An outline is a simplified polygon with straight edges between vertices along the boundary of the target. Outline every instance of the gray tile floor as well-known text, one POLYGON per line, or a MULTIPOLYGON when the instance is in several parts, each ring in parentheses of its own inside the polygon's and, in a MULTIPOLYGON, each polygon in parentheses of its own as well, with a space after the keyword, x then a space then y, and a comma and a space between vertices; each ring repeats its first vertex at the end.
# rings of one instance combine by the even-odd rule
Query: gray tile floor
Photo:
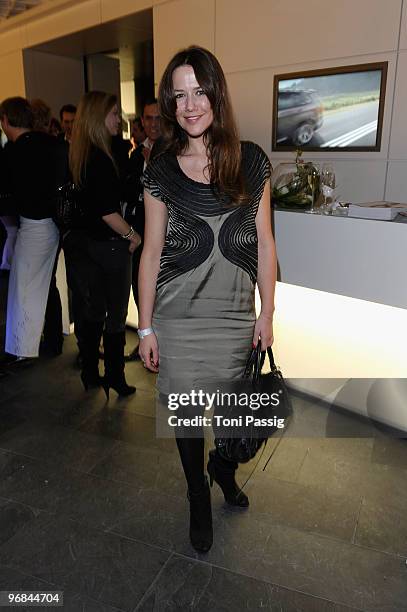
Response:
MULTIPOLYGON (((213 547, 207 555, 199 555, 189 546, 186 489, 173 440, 156 440, 154 422, 154 376, 145 372, 139 363, 127 364, 127 378, 139 388, 134 398, 118 400, 115 395, 107 403, 103 391, 84 392, 75 365, 75 341, 66 338, 63 356, 13 368, 0 381, 0 590, 64 590, 64 610, 76 612, 205 610, 214 612, 251 610, 329 612, 351 610, 386 612, 407 611, 407 442, 391 438, 369 424, 361 424, 354 416, 329 411, 329 431, 358 432, 358 437, 286 437, 270 442, 246 488, 252 504, 247 512, 227 508, 218 487, 212 491, 215 538, 213 547)), ((307 399, 294 398, 296 423, 327 421, 326 408, 307 399)), ((252 471, 253 465, 242 466, 238 476, 242 482, 252 471)), ((129 333, 129 345, 135 344, 134 334, 129 333)))

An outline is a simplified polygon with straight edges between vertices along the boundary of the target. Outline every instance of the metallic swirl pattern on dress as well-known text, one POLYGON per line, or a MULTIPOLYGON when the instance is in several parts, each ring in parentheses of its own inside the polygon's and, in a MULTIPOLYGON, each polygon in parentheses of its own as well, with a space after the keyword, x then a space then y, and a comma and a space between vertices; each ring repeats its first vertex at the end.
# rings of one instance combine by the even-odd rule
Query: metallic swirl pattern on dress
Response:
POLYGON ((171 211, 169 229, 161 256, 160 265, 160 269, 157 280, 157 289, 164 285, 173 279, 197 267, 208 258, 213 248, 214 242, 214 235, 212 230, 206 222, 195 215, 187 215, 184 210, 182 214, 175 209, 171 211))
POLYGON ((220 250, 225 258, 248 273, 253 283, 256 283, 258 255, 256 226, 255 223, 255 213, 252 208, 246 208, 240 207, 225 220, 219 232, 218 242, 220 250))
POLYGON ((265 183, 270 175, 270 163, 266 155, 258 145, 250 142, 242 142, 242 166, 250 199, 247 205, 236 208, 218 193, 212 184, 200 183, 188 177, 182 170, 175 155, 164 153, 149 163, 144 174, 144 185, 146 190, 166 205, 168 212, 168 230, 160 262, 160 270, 157 281, 158 289, 173 279, 199 266, 210 256, 216 238, 222 254, 225 258, 248 274, 252 282, 256 283, 257 271, 257 234, 255 220, 259 203, 263 192, 265 183), (216 237, 209 225, 202 217, 227 216, 216 237))
POLYGON ((258 253, 256 221, 256 215, 266 182, 270 175, 270 163, 260 148, 256 147, 254 154, 246 157, 245 170, 248 190, 251 196, 251 203, 247 206, 241 206, 225 220, 219 232, 218 242, 220 250, 225 258, 248 273, 253 283, 256 283, 257 275, 258 253))

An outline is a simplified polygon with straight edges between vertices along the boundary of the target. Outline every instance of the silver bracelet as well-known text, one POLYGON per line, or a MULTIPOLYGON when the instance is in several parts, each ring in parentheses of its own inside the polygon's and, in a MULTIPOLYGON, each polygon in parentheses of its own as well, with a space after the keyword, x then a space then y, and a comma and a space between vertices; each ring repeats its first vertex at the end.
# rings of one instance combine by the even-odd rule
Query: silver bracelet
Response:
POLYGON ((134 228, 130 226, 130 229, 128 233, 126 234, 121 234, 121 237, 124 239, 130 239, 135 233, 135 232, 134 228))
POLYGON ((154 333, 154 331, 152 327, 147 327, 149 328, 142 329, 138 329, 137 332, 138 335, 140 340, 149 335, 153 333, 154 333))

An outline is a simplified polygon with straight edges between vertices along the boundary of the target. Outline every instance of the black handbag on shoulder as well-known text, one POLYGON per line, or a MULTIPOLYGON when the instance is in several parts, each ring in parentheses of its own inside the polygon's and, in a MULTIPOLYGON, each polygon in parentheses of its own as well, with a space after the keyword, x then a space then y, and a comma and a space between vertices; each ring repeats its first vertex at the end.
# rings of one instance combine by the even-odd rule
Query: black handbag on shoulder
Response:
POLYGON ((265 361, 266 351, 261 351, 260 341, 256 348, 251 351, 240 386, 249 396, 258 398, 262 396, 270 398, 270 402, 264 405, 260 405, 255 409, 249 407, 242 409, 241 405, 229 407, 228 412, 225 416, 231 420, 240 418, 239 424, 234 427, 223 428, 219 437, 215 427, 215 444, 218 451, 223 458, 230 461, 241 463, 245 463, 251 460, 262 446, 276 431, 285 429, 292 412, 290 396, 281 372, 275 364, 272 350, 269 346, 267 352, 271 369, 269 373, 262 374, 261 370, 265 361), (249 423, 245 422, 247 416, 249 423))
POLYGON ((80 194, 80 189, 72 182, 67 182, 57 188, 55 202, 54 221, 63 234, 73 229, 83 228, 85 220, 85 213, 80 194))

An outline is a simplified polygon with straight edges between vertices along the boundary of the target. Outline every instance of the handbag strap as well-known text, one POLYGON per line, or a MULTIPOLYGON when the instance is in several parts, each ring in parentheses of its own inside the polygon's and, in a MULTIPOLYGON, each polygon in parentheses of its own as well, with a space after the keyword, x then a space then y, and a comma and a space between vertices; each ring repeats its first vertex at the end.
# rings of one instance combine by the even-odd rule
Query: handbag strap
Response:
POLYGON ((271 371, 276 368, 274 358, 273 352, 271 347, 267 347, 267 351, 261 351, 261 342, 259 341, 257 345, 251 352, 247 361, 244 373, 244 378, 252 377, 253 384, 258 384, 260 381, 261 372, 265 361, 266 352, 269 360, 271 371))

